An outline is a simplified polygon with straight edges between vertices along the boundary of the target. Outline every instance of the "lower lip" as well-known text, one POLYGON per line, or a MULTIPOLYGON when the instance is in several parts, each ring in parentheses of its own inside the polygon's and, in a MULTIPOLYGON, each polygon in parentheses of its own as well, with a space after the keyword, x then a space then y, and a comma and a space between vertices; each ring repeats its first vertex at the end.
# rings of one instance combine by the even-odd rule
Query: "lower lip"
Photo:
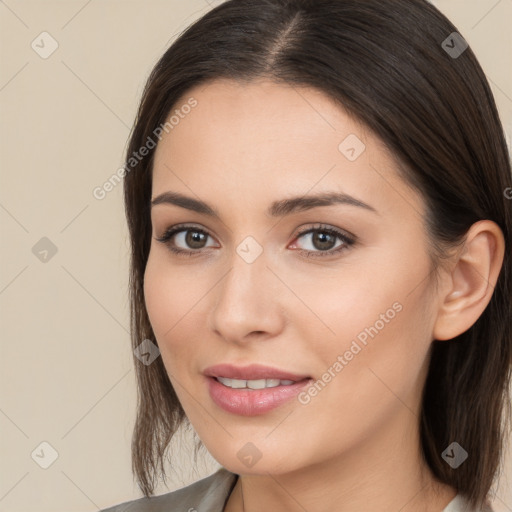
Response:
POLYGON ((209 389, 209 393, 214 403, 224 410, 231 413, 243 416, 251 416, 260 415, 270 411, 291 400, 305 387, 309 385, 312 379, 308 378, 289 385, 280 385, 275 387, 256 390, 246 389, 234 389, 223 385, 213 377, 207 377, 209 389))

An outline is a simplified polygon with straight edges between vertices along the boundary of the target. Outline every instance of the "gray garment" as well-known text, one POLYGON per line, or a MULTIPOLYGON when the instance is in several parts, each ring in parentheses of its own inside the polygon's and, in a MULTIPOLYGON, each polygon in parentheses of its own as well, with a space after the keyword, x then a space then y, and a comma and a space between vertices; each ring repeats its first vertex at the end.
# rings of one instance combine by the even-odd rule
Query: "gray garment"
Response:
MULTIPOLYGON (((148 498, 143 498, 123 503, 99 512, 222 512, 230 494, 236 483, 238 475, 230 472, 221 467, 217 472, 184 488, 159 496, 148 498)), ((445 508, 442 512, 493 512, 490 507, 477 511, 469 508, 465 499, 459 493, 445 508)))
POLYGON ((230 472, 221 467, 217 472, 186 487, 169 493, 154 497, 148 498, 142 498, 124 503, 101 511, 100 512, 216 512, 222 512, 229 496, 236 482, 238 475, 230 472))

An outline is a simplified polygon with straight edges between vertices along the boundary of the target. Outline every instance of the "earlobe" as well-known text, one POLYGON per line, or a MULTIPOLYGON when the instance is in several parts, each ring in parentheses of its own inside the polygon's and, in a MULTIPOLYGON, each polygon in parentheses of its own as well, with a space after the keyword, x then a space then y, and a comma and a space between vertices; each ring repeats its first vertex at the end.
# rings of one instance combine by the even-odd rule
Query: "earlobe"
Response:
POLYGON ((505 246, 503 233, 497 224, 487 219, 474 223, 468 231, 464 245, 454 258, 451 274, 446 276, 447 286, 441 300, 437 318, 434 326, 433 337, 438 340, 449 340, 461 334, 470 328, 479 318, 487 306, 491 298, 503 263, 505 246))

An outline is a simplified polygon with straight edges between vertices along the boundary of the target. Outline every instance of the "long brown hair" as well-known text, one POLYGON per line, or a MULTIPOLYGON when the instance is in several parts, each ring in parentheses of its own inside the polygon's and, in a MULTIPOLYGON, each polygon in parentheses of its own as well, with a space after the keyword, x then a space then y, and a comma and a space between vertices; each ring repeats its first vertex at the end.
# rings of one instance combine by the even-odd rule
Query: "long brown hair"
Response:
MULTIPOLYGON (((430 366, 423 394, 420 428, 423 454, 434 475, 466 496, 475 507, 486 499, 498 471, 510 420, 509 389, 512 357, 511 308, 511 201, 505 196, 512 182, 509 158, 502 128, 490 87, 472 49, 466 48, 455 27, 427 0, 229 0, 207 13, 183 32, 159 60, 147 81, 127 151, 127 161, 156 134, 176 104, 194 86, 223 77, 242 82, 264 77, 283 83, 313 87, 329 96, 373 131, 387 146, 401 164, 403 177, 421 192, 428 209, 426 221, 433 251, 440 262, 445 248, 462 241, 471 224, 483 218, 495 221, 503 231, 506 245, 505 259, 491 301, 477 322, 467 331, 449 342, 433 341, 430 366), (443 450, 455 440, 470 454, 469 460, 454 470, 441 457, 443 450)), ((160 357, 148 366, 135 359, 138 383, 138 408, 132 443, 132 467, 144 495, 152 495, 158 473, 165 476, 164 456, 174 432, 187 420, 160 357)), ((151 241, 150 206, 154 147, 127 172, 124 180, 125 206, 132 247, 130 284, 132 348, 145 339, 156 341, 144 306, 143 279, 151 241)))

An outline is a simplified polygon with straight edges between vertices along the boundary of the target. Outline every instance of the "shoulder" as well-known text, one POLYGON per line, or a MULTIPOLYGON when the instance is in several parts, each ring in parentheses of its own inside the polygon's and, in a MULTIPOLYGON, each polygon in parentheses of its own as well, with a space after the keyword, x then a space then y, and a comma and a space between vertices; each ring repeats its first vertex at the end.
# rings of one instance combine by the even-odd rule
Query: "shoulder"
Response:
POLYGON ((99 512, 171 512, 175 511, 186 512, 198 512, 217 512, 223 509, 226 501, 237 479, 237 475, 228 471, 222 467, 216 472, 209 476, 181 489, 165 494, 148 498, 145 497, 122 503, 99 512))

